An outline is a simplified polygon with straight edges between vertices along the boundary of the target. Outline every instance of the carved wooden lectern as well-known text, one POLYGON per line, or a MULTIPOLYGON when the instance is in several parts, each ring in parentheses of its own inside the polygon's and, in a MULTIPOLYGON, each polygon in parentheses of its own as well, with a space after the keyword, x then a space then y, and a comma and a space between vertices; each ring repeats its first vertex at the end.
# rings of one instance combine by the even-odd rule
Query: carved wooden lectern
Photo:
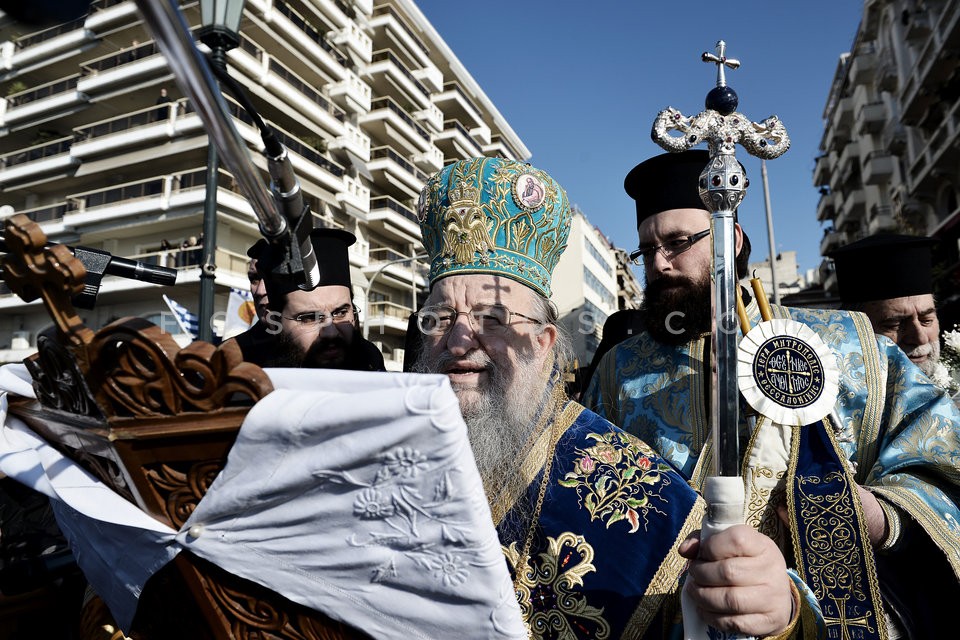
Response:
MULTIPOLYGON (((5 220, 5 240, 10 252, 2 258, 2 276, 12 291, 28 302, 41 297, 54 323, 56 335, 38 337, 38 353, 25 362, 33 379, 36 399, 10 397, 10 410, 46 441, 145 512, 176 530, 183 525, 222 468, 248 409, 273 389, 267 375, 257 366, 243 361, 237 345, 228 343, 218 348, 198 340, 181 349, 167 332, 140 318, 122 318, 95 332, 83 325, 70 299, 83 289, 85 269, 65 245, 48 245, 41 227, 22 214, 5 220)), ((148 582, 130 635, 147 640, 170 638, 282 638, 309 640, 368 637, 362 633, 185 552, 148 582)), ((84 637, 95 638, 93 628, 102 623, 88 612, 83 621, 84 637)))

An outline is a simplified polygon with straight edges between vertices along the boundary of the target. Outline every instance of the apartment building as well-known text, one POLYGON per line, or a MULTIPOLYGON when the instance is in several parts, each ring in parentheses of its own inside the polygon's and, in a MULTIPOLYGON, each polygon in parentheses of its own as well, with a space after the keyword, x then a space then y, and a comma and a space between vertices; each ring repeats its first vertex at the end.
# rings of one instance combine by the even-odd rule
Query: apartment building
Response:
POLYGON ((578 207, 573 206, 571 228, 567 247, 554 272, 553 300, 557 307, 561 324, 571 335, 575 354, 581 366, 587 366, 600 342, 604 322, 609 315, 621 308, 636 308, 639 304, 639 285, 629 268, 622 264, 626 254, 622 249, 615 248, 597 227, 593 225, 578 207))
MULTIPOLYGON (((957 63, 957 52, 960 47, 960 0, 868 0, 851 50, 840 57, 824 113, 824 132, 812 180, 821 192, 816 218, 826 226, 820 249, 822 254, 868 235, 886 231, 933 236, 939 241, 935 250, 935 285, 942 322, 947 326, 960 321, 960 119, 960 67, 957 63)), ((836 278, 829 260, 824 260, 821 270, 827 292, 836 292, 836 278)))
MULTIPOLYGON (((350 253, 355 299, 370 338, 380 345, 390 370, 402 368, 405 324, 427 282, 414 203, 427 176, 459 158, 482 155, 527 160, 529 150, 413 2, 404 0, 246 0, 238 46, 227 53, 229 73, 247 90, 261 117, 281 133, 317 225, 345 227, 359 238, 350 253)), ((105 250, 115 255, 177 268, 177 286, 167 287, 107 276, 94 309, 80 312, 87 325, 96 329, 121 316, 143 316, 176 333, 162 293, 197 313, 200 276, 198 243, 202 238, 208 139, 199 117, 178 85, 131 0, 94 0, 86 17, 45 29, 31 28, 0 16, 0 203, 39 222, 51 241, 105 250), (164 88, 169 102, 158 99, 164 88)), ((224 312, 230 287, 246 288, 246 250, 259 236, 256 215, 228 172, 220 168, 217 192, 215 311, 224 312)), ((39 301, 28 304, 6 291, 0 293, 0 361, 18 361, 35 350, 37 333, 51 324, 39 301)), ((234 122, 266 184, 268 180, 258 132, 236 101, 226 98, 234 122)), ((186 0, 179 5, 192 30, 200 26, 199 2, 186 0)))

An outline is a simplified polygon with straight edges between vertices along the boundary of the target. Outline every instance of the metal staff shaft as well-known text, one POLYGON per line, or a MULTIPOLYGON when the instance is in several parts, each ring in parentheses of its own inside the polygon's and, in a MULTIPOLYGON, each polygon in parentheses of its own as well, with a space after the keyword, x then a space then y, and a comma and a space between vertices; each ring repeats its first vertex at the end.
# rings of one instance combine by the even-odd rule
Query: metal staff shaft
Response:
POLYGON ((712 213, 711 222, 713 245, 714 284, 712 299, 713 307, 713 318, 711 334, 712 361, 715 365, 711 389, 711 414, 715 432, 716 444, 714 448, 714 468, 718 476, 740 476, 740 459, 738 430, 739 418, 739 403, 735 400, 739 395, 736 371, 737 361, 738 337, 736 327, 736 293, 737 281, 735 269, 735 231, 734 212, 730 210, 719 210, 712 213))
POLYGON ((286 220, 278 213, 272 197, 252 164, 245 144, 231 121, 217 83, 204 58, 196 46, 175 0, 136 0, 137 7, 182 90, 188 95, 208 134, 218 149, 222 162, 231 172, 253 208, 263 234, 272 238, 287 232, 286 220))

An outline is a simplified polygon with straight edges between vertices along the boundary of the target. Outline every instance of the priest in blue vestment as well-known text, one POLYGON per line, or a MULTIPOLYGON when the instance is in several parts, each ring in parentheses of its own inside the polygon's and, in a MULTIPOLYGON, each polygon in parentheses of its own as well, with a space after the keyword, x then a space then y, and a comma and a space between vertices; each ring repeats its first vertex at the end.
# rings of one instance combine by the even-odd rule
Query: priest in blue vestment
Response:
MULTIPOLYGON (((839 390, 829 415, 810 424, 792 425, 741 402, 740 438, 748 524, 777 542, 791 566, 800 572, 819 600, 830 638, 931 638, 944 630, 960 595, 960 415, 951 402, 892 341, 875 334, 866 315, 844 311, 773 306, 765 315, 806 326, 827 346, 827 358, 838 371, 839 390)), ((698 179, 709 158, 706 150, 658 155, 636 166, 625 179, 626 192, 636 200, 639 246, 634 253, 642 262, 647 284, 642 309, 644 330, 620 343, 604 356, 583 399, 585 405, 653 447, 695 488, 711 473, 709 414, 710 308, 710 216, 698 194, 698 179)), ((757 325, 768 301, 744 290, 745 312, 741 324, 757 325)), ((737 250, 741 251, 742 231, 737 224, 737 250)))

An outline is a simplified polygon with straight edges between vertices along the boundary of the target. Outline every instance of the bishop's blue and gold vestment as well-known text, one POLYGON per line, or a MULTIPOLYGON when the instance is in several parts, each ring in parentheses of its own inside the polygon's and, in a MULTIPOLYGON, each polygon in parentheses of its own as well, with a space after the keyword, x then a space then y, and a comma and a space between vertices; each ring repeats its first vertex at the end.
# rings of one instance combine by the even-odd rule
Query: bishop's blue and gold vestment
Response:
MULTIPOLYGON (((893 342, 875 335, 865 315, 843 311, 773 307, 774 317, 791 318, 811 328, 835 353, 841 377, 835 413, 840 424, 824 419, 817 446, 822 450, 832 443, 855 483, 876 494, 891 529, 876 557, 876 571, 887 614, 894 612, 913 638, 929 637, 949 614, 947 608, 960 590, 960 413, 939 388, 932 384, 893 342)), ((697 488, 710 472, 709 412, 706 405, 709 350, 705 336, 680 346, 661 345, 644 331, 620 343, 603 358, 583 398, 584 404, 650 445, 697 488)), ((748 523, 778 541, 788 560, 818 562, 802 555, 775 511, 790 493, 798 467, 811 461, 806 447, 813 429, 781 426, 762 416, 748 422, 746 408, 741 401, 741 437, 748 523)), ((793 527, 816 549, 815 536, 826 536, 828 553, 845 542, 829 538, 858 514, 859 497, 837 501, 835 513, 791 513, 793 527)), ((831 587, 829 577, 814 585, 806 575, 826 615, 849 595, 831 587)), ((870 627, 877 634, 876 620, 863 620, 840 607, 833 623, 849 630, 870 627)), ((867 590, 876 590, 877 577, 851 575, 867 590)), ((755 300, 746 309, 753 325, 760 320, 755 300)))
MULTIPOLYGON (((502 492, 488 495, 492 513, 514 580, 517 597, 532 638, 679 638, 679 592, 686 560, 677 553, 677 545, 700 526, 705 507, 703 501, 672 466, 643 443, 582 406, 565 398, 558 386, 547 390, 547 399, 531 441, 506 474, 502 492)), ((810 620, 807 604, 798 611, 798 620, 810 620)), ((789 629, 793 634, 803 634, 803 623, 789 629)), ((790 576, 801 591, 806 591, 795 575, 790 576)))

